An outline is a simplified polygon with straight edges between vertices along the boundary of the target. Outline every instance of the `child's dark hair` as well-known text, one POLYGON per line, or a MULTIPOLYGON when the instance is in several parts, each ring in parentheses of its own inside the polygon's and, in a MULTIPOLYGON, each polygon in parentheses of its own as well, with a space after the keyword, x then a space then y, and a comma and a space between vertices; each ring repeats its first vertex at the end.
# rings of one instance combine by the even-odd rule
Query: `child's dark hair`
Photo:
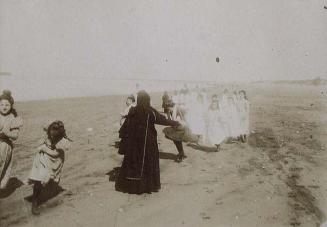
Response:
POLYGON ((57 143, 63 138, 68 139, 66 140, 72 141, 67 137, 66 133, 66 129, 65 131, 64 125, 62 121, 54 121, 49 125, 47 129, 47 133, 48 139, 49 139, 51 143, 51 147, 54 148, 57 143), (51 135, 52 131, 54 131, 56 132, 55 135, 51 135))
POLYGON ((246 93, 246 91, 244 90, 240 90, 239 93, 240 95, 242 93, 243 94, 245 99, 248 100, 246 93))
POLYGON ((129 99, 134 103, 135 102, 135 98, 134 95, 130 95, 127 97, 127 101, 129 99))
POLYGON ((219 97, 217 96, 219 95, 215 94, 213 96, 212 94, 212 99, 215 99, 219 97))
POLYGON ((9 110, 9 114, 13 114, 16 118, 18 116, 17 112, 14 108, 13 105, 14 107, 14 97, 13 99, 12 94, 10 90, 4 90, 2 94, 0 96, 0 100, 6 100, 10 103, 11 107, 10 112, 9 110))
POLYGON ((19 116, 18 115, 18 114, 15 108, 11 108, 10 113, 12 113, 14 116, 15 117, 19 116))

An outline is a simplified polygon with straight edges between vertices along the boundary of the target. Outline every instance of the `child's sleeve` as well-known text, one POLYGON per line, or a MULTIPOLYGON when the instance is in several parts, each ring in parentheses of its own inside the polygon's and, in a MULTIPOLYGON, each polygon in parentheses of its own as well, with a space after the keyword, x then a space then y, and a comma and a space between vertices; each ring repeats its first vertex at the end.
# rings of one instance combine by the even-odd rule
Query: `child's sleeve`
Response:
POLYGON ((69 150, 70 150, 71 146, 71 142, 64 138, 60 140, 56 145, 56 149, 65 151, 65 152, 69 150))
POLYGON ((57 149, 52 150, 51 148, 49 148, 45 143, 43 144, 37 148, 38 152, 43 152, 47 154, 52 157, 58 157, 59 155, 59 153, 55 150, 57 149))
POLYGON ((23 121, 21 117, 17 117, 13 119, 11 123, 10 130, 19 129, 23 126, 23 121))

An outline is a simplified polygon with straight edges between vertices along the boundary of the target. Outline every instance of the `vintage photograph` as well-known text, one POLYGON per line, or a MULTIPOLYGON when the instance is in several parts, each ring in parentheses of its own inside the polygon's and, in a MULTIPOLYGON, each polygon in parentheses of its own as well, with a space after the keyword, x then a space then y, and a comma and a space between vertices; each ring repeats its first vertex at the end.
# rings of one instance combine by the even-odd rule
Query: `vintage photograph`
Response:
POLYGON ((0 227, 233 227, 327 227, 327 0, 202 0, 0 0, 0 227))

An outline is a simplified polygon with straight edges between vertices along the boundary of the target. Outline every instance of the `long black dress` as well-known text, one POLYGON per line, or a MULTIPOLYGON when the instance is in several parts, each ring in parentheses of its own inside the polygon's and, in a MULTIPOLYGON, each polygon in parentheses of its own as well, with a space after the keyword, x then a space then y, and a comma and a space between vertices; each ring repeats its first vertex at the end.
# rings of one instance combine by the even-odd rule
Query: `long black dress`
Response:
POLYGON ((151 107, 144 108, 136 106, 138 107, 132 107, 127 117, 127 123, 125 131, 127 134, 122 145, 124 150, 124 157, 115 186, 116 190, 133 194, 138 194, 156 192, 161 188, 160 180, 159 157, 159 152, 157 140, 157 132, 155 128, 155 124, 170 126, 177 126, 180 124, 176 121, 168 120, 151 107))

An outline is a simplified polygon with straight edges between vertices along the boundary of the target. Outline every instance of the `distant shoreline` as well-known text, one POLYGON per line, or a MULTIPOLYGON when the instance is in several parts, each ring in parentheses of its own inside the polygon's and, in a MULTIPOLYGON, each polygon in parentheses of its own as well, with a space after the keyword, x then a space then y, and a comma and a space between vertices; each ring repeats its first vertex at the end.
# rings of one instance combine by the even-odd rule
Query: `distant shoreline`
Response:
MULTIPOLYGON (((230 88, 231 86, 240 88, 246 86, 273 86, 280 87, 287 86, 302 87, 304 86, 310 88, 316 88, 327 87, 327 83, 325 84, 316 85, 307 83, 303 83, 298 81, 255 81, 257 82, 246 83, 248 84, 240 83, 227 83, 221 84, 214 86, 207 87, 204 89, 211 89, 215 87, 225 87, 230 88)), ((79 95, 66 97, 53 97, 41 99, 35 99, 17 100, 16 103, 23 103, 45 101, 53 101, 77 99, 97 98, 101 97, 118 96, 125 96, 129 95, 134 92, 111 92, 113 93, 103 94, 99 94, 80 96, 79 95)), ((165 91, 172 92, 176 90, 176 89, 171 88, 173 89, 163 89, 155 91, 144 89, 147 91, 151 94, 153 95, 162 93, 165 91)))

